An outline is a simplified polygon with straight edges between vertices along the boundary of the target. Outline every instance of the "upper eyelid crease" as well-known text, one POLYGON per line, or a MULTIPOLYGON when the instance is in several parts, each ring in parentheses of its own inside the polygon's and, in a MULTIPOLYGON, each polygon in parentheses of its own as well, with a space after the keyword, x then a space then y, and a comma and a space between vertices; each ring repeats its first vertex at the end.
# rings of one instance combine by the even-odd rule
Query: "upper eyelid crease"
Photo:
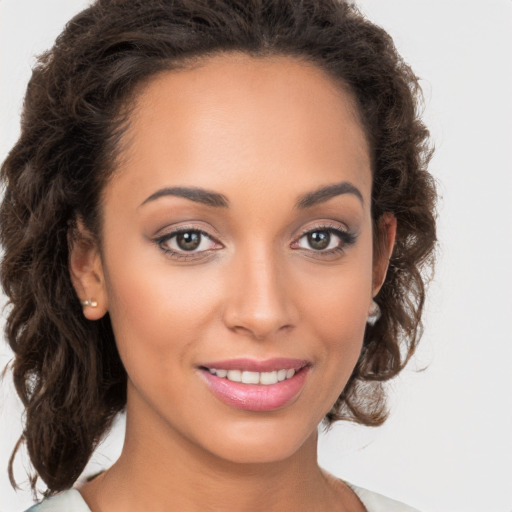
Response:
POLYGON ((180 234, 190 232, 196 232, 217 243, 219 243, 216 238, 216 237, 205 231, 201 229, 195 228, 183 227, 185 228, 178 228, 163 234, 155 236, 155 240, 160 241, 167 240, 175 237, 180 234))
POLYGON ((213 249, 208 249, 200 251, 185 251, 168 248, 164 248, 163 244, 174 238, 181 233, 190 232, 197 232, 208 239, 213 243, 222 245, 215 238, 205 231, 195 228, 190 229, 186 227, 183 229, 179 228, 168 233, 160 235, 154 238, 153 241, 163 252, 175 258, 182 260, 190 259, 191 260, 196 259, 207 253, 211 252, 213 249))
MULTIPOLYGON (((213 250, 219 249, 208 249, 196 252, 195 251, 187 252, 163 247, 164 243, 181 233, 189 231, 195 231, 210 239, 210 241, 223 247, 223 244, 217 240, 208 233, 200 229, 184 227, 159 236, 153 239, 154 243, 159 246, 161 250, 175 260, 190 261, 202 261, 206 256, 211 255, 213 250)), ((322 230, 329 231, 340 239, 341 245, 327 250, 308 250, 307 252, 317 253, 317 257, 331 257, 338 253, 344 253, 347 248, 355 243, 358 235, 343 228, 330 225, 321 225, 319 226, 310 228, 305 230, 296 238, 293 244, 297 244, 305 236, 309 233, 322 230)))
MULTIPOLYGON (((331 223, 321 223, 303 229, 295 236, 294 240, 297 240, 305 236, 309 233, 316 231, 320 231, 324 230, 329 232, 338 233, 343 236, 348 236, 352 237, 357 236, 346 227, 343 227, 337 224, 331 223)), ((185 232, 197 232, 217 243, 220 243, 216 236, 205 230, 194 226, 186 226, 188 225, 175 228, 169 231, 155 236, 154 240, 160 241, 169 239, 185 232)))
POLYGON ((349 244, 354 242, 357 238, 357 234, 346 229, 336 226, 326 225, 324 226, 320 226, 309 229, 309 228, 301 233, 295 240, 299 240, 310 233, 317 231, 326 231, 335 235, 344 240, 344 243, 349 244))
POLYGON ((341 223, 333 221, 324 220, 313 224, 301 229, 300 236, 316 230, 333 230, 343 232, 349 232, 349 228, 345 225, 341 223))

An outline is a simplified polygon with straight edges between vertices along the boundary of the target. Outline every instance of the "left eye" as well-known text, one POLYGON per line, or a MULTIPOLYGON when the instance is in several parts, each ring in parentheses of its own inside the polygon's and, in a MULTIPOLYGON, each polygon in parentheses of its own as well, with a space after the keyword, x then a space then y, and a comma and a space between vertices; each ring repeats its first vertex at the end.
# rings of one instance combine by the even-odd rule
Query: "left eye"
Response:
POLYGON ((202 252, 216 247, 216 243, 204 232, 197 230, 187 230, 164 236, 159 238, 157 241, 163 249, 172 252, 202 252))
POLYGON ((298 241, 298 247, 305 249, 311 249, 317 251, 326 251, 338 248, 342 246, 343 242, 341 234, 337 234, 334 230, 328 229, 317 229, 304 234, 298 241))

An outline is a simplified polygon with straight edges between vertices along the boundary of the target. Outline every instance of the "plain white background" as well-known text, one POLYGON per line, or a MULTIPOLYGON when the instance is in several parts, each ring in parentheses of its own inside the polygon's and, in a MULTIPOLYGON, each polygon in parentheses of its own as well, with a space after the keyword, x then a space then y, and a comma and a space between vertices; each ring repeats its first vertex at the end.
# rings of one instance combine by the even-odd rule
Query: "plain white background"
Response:
MULTIPOLYGON (((420 78, 425 95, 425 117, 437 149, 430 168, 440 184, 439 228, 440 252, 436 277, 430 289, 425 334, 415 360, 390 387, 392 412, 390 420, 378 430, 340 423, 320 439, 320 462, 328 469, 351 482, 390 495, 427 512, 512 512, 512 228, 512 0, 359 0, 359 5, 371 20, 383 27, 392 35, 399 50, 420 78)), ((21 103, 34 55, 49 47, 68 19, 87 4, 82 0, 0 0, 0 157, 1 161, 17 138, 21 103)), ((28 489, 15 493, 9 485, 6 468, 9 454, 21 430, 21 409, 8 378, 0 386, 0 512, 20 511, 32 504, 28 489)), ((108 466, 116 457, 122 442, 122 419, 91 462, 90 469, 108 466)), ((3 369, 11 356, 4 342, 0 342, 0 364, 3 369)), ((15 474, 23 482, 27 458, 19 457, 15 474)))

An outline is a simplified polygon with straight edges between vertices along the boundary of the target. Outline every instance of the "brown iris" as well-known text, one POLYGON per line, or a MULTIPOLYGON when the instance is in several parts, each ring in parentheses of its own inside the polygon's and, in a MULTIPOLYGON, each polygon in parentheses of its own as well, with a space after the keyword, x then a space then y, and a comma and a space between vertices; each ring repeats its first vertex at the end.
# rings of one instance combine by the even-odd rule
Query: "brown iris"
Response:
POLYGON ((201 240, 201 233, 192 231, 188 232, 184 232, 180 233, 176 236, 176 242, 179 248, 185 251, 191 251, 196 249, 199 247, 201 240))
POLYGON ((307 236, 310 247, 316 250, 322 250, 328 247, 330 242, 331 234, 327 231, 315 231, 308 234, 307 236))

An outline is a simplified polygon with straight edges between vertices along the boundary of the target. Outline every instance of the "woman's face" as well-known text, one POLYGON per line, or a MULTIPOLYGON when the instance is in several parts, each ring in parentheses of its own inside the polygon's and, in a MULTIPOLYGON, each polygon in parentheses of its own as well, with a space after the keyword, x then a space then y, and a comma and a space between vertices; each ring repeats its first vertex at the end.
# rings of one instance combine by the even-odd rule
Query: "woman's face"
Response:
POLYGON ((161 73, 139 94, 124 141, 120 166, 104 191, 102 245, 95 285, 83 290, 100 303, 96 309, 86 308, 85 315, 94 319, 108 310, 121 357, 128 375, 128 422, 162 444, 172 440, 239 463, 281 460, 296 452, 311 436, 346 384, 360 353, 367 314, 375 288, 370 207, 371 177, 368 147, 351 97, 315 66, 284 57, 254 59, 237 53, 213 57, 191 69, 161 73))

